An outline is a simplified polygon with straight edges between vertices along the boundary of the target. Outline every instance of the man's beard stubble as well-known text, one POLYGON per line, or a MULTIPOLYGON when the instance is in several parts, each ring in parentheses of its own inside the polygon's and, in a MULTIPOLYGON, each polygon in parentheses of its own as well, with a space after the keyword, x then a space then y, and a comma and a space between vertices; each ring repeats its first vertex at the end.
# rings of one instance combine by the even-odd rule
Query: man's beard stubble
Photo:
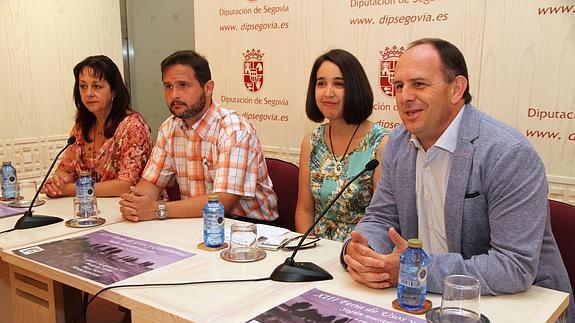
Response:
POLYGON ((205 95, 202 93, 197 103, 190 106, 186 103, 182 101, 175 100, 170 103, 169 108, 171 113, 176 117, 182 119, 189 119, 194 117, 198 115, 203 109, 206 103, 205 95), (178 114, 172 109, 173 105, 183 105, 187 108, 184 111, 178 114))

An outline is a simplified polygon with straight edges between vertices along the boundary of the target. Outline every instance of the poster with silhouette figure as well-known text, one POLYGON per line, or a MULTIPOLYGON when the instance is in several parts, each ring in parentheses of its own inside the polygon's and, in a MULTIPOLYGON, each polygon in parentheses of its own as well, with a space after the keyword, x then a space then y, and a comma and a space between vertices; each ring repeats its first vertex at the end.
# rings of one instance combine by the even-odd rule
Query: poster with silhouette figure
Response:
POLYGON ((272 322, 279 323, 310 323, 314 322, 323 323, 371 322, 384 323, 400 322, 405 323, 424 323, 426 320, 407 314, 379 307, 347 298, 333 294, 314 288, 267 311, 248 321, 248 323, 272 322))
POLYGON ((15 250, 14 253, 21 256, 103 284, 108 285, 142 273, 147 272, 195 255, 185 251, 114 233, 104 230, 100 230, 82 236, 61 240, 15 250))

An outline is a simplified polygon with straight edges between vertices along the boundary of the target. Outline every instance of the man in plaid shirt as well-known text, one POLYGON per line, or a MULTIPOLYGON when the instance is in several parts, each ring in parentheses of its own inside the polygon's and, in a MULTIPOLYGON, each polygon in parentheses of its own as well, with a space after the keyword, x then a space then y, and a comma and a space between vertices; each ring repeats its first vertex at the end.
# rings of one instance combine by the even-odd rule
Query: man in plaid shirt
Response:
POLYGON ((162 61, 161 66, 165 100, 172 114, 160 127, 156 144, 140 180, 128 193, 121 195, 120 210, 125 220, 136 221, 182 217, 201 217, 203 208, 208 199, 208 194, 216 193, 227 214, 264 222, 270 222, 277 219, 277 198, 272 189, 272 183, 269 177, 260 143, 254 127, 246 120, 235 112, 224 108, 212 99, 214 85, 207 60, 192 50, 175 52, 162 61), (164 203, 160 198, 163 189, 172 185, 176 179, 183 199, 164 203))

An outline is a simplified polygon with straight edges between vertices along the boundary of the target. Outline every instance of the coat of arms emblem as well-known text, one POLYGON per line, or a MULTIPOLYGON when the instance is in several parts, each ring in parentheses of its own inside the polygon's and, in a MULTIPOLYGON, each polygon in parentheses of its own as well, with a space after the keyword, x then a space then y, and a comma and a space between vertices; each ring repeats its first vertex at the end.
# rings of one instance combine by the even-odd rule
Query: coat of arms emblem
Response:
POLYGON ((380 86, 381 89, 386 96, 391 98, 395 97, 395 89, 393 85, 394 77, 395 67, 399 58, 404 51, 404 47, 399 47, 395 46, 390 47, 386 47, 384 51, 379 51, 381 55, 379 76, 380 86))
POLYGON ((243 70, 244 78, 243 78, 245 87, 252 92, 256 92, 260 90, 263 85, 264 77, 264 69, 263 58, 264 54, 260 50, 251 49, 253 50, 247 50, 243 55, 245 60, 243 64, 244 66, 243 70))

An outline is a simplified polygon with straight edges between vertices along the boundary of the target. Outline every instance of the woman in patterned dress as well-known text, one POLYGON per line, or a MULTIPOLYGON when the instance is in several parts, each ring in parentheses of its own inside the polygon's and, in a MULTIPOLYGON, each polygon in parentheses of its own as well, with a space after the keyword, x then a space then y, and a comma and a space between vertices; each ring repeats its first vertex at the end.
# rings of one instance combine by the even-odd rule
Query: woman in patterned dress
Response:
MULTIPOLYGON (((363 68, 358 60, 349 52, 339 49, 334 49, 318 57, 313 65, 309 81, 306 105, 306 113, 309 119, 315 122, 329 121, 310 131, 301 142, 298 202, 295 215, 296 231, 305 232, 339 191, 347 181, 363 170, 367 162, 375 158, 379 159, 389 131, 377 124, 367 120, 373 109, 373 93, 363 68)), ((363 216, 374 191, 380 168, 378 166, 374 171, 366 172, 350 185, 325 215, 315 228, 315 235, 329 239, 343 241, 363 216)))
POLYGON ((118 68, 110 58, 102 55, 88 57, 74 67, 75 82, 74 89, 74 99, 77 110, 74 125, 69 135, 76 137, 76 142, 66 150, 56 171, 43 187, 43 192, 52 197, 75 195, 75 182, 81 171, 89 171, 96 182, 95 187, 96 196, 116 196, 129 191, 129 187, 138 181, 151 152, 152 146, 149 126, 145 122, 141 115, 131 110, 130 103, 130 96, 118 68))

